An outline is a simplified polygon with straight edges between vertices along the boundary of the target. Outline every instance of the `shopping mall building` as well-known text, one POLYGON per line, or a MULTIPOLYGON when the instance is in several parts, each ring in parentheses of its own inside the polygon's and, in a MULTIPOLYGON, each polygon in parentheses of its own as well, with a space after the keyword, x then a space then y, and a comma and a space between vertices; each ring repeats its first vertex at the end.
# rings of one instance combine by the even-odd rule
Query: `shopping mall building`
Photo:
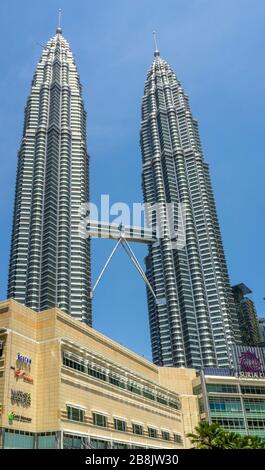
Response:
POLYGON ((193 369, 159 367, 56 308, 37 313, 13 300, 0 302, 0 448, 130 448, 179 449, 191 447, 186 433, 192 432, 200 420, 220 423, 225 429, 243 434, 257 435, 265 440, 265 374, 264 349, 240 347, 236 349, 234 369, 207 369, 197 372, 193 369))
POLYGON ((199 422, 198 398, 193 393, 193 382, 196 378, 195 369, 159 367, 57 309, 52 309, 38 313, 12 300, 0 302, 0 447, 5 448, 185 448, 191 446, 186 436, 199 422))

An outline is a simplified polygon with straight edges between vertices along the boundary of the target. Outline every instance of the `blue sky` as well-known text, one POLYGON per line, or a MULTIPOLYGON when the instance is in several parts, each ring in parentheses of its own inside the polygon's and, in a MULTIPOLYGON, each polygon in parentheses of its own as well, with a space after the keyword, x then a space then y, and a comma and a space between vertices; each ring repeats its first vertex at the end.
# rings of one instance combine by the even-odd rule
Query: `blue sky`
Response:
MULTIPOLYGON (((88 149, 91 156, 91 200, 98 202, 100 194, 110 194, 111 202, 124 201, 130 204, 141 201, 141 159, 139 143, 140 109, 145 77, 153 57, 153 45, 152 30, 157 29, 160 54, 172 65, 190 98, 193 114, 198 119, 205 157, 209 162, 227 259, 232 283, 244 282, 252 289, 258 312, 264 315, 265 279, 264 239, 265 123, 265 32, 265 1, 261 0, 100 0, 94 2, 87 0, 23 0, 0 0, 1 71, 0 80, 0 214, 1 220, 0 243, 0 298, 5 299, 17 156, 23 125, 23 112, 31 81, 41 50, 39 43, 44 44, 55 32, 59 7, 63 10, 63 32, 75 55, 81 79, 88 118, 88 149)), ((94 303, 94 327, 147 358, 151 358, 145 290, 144 284, 121 250, 116 256, 96 292, 94 303)), ((93 279, 94 280, 114 245, 111 241, 94 240, 92 244, 93 279)), ((134 246, 137 256, 142 260, 147 250, 142 246, 134 246)))

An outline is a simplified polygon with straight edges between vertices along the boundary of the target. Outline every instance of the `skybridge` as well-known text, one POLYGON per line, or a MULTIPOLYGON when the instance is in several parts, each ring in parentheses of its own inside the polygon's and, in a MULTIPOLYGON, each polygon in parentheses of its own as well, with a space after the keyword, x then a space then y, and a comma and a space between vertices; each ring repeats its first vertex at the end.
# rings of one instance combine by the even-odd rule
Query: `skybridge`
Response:
POLYGON ((117 241, 114 247, 102 269, 91 291, 91 298, 93 298, 96 289, 100 281, 119 246, 121 246, 133 264, 147 286, 157 303, 157 299, 154 291, 146 276, 146 275, 141 266, 129 243, 129 242, 151 244, 155 243, 157 240, 155 233, 151 229, 120 224, 115 224, 101 221, 89 220, 86 226, 87 234, 92 238, 99 238, 112 239, 117 241))

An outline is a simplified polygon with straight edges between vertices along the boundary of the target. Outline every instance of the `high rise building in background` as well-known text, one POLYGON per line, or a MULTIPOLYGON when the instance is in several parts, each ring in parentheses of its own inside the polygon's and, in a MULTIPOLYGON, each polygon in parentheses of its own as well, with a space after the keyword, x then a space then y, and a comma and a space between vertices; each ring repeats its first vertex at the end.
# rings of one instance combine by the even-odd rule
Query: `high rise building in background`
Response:
POLYGON ((31 92, 26 105, 23 136, 19 152, 10 263, 8 289, 8 298, 13 298, 31 308, 38 311, 57 306, 77 319, 91 323, 90 285, 90 242, 79 237, 79 212, 80 204, 89 200, 88 159, 86 144, 86 114, 84 110, 81 86, 73 55, 67 42, 62 35, 62 29, 58 27, 55 35, 44 48, 32 82, 31 92))
POLYGON ((240 329, 241 339, 241 344, 248 346, 258 346, 262 343, 260 332, 259 322, 254 302, 251 298, 247 297, 247 295, 253 293, 245 284, 241 283, 232 287, 232 289, 235 301, 239 325, 240 329))
POLYGON ((264 348, 265 346, 265 318, 259 318, 259 330, 261 342, 261 344, 264 348))
POLYGON ((156 47, 155 56, 146 80, 142 105, 141 139, 142 161, 142 183, 145 203, 184 203, 186 210, 186 246, 180 250, 173 249, 169 240, 163 239, 149 247, 149 251, 146 261, 146 270, 148 278, 155 292, 157 299, 148 291, 148 305, 153 359, 156 364, 167 366, 185 366, 199 368, 203 366, 229 367, 232 363, 231 345, 240 341, 235 305, 230 284, 207 162, 204 159, 198 131, 198 124, 192 115, 187 96, 170 65, 162 59, 156 47))

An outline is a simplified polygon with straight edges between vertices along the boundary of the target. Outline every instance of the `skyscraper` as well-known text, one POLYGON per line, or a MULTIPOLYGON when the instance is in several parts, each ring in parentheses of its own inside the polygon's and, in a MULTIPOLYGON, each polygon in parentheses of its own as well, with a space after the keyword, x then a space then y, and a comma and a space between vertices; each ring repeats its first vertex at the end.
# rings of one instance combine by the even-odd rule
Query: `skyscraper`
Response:
POLYGON ((142 103, 141 139, 142 161, 142 184, 145 203, 183 203, 186 211, 186 246, 180 250, 173 249, 169 240, 165 238, 150 246, 146 262, 146 270, 148 278, 156 294, 157 302, 148 290, 148 305, 153 359, 156 364, 167 366, 190 366, 194 367, 211 366, 226 367, 232 365, 231 345, 239 341, 239 334, 235 306, 231 290, 207 162, 204 158, 199 136, 197 121, 192 116, 188 98, 170 65, 162 59, 156 46, 155 57, 147 76, 142 103))
POLYGON ((259 331, 261 342, 261 346, 265 347, 265 320, 264 318, 260 318, 258 319, 259 325, 259 331))
POLYGON ((248 346, 259 346, 262 341, 260 332, 259 321, 257 314, 255 305, 252 299, 246 296, 252 292, 245 284, 241 283, 234 286, 232 286, 232 290, 235 302, 239 325, 240 329, 241 339, 241 344, 248 346))
POLYGON ((26 105, 23 136, 18 156, 18 163, 8 287, 8 297, 13 298, 35 310, 42 310, 55 306, 90 325, 91 321, 90 288, 90 242, 79 237, 79 212, 80 204, 88 201, 89 195, 88 166, 88 158, 86 146, 86 117, 82 96, 82 90, 73 55, 67 42, 62 35, 61 27, 58 27, 55 35, 44 48, 32 81, 31 91, 26 105))

